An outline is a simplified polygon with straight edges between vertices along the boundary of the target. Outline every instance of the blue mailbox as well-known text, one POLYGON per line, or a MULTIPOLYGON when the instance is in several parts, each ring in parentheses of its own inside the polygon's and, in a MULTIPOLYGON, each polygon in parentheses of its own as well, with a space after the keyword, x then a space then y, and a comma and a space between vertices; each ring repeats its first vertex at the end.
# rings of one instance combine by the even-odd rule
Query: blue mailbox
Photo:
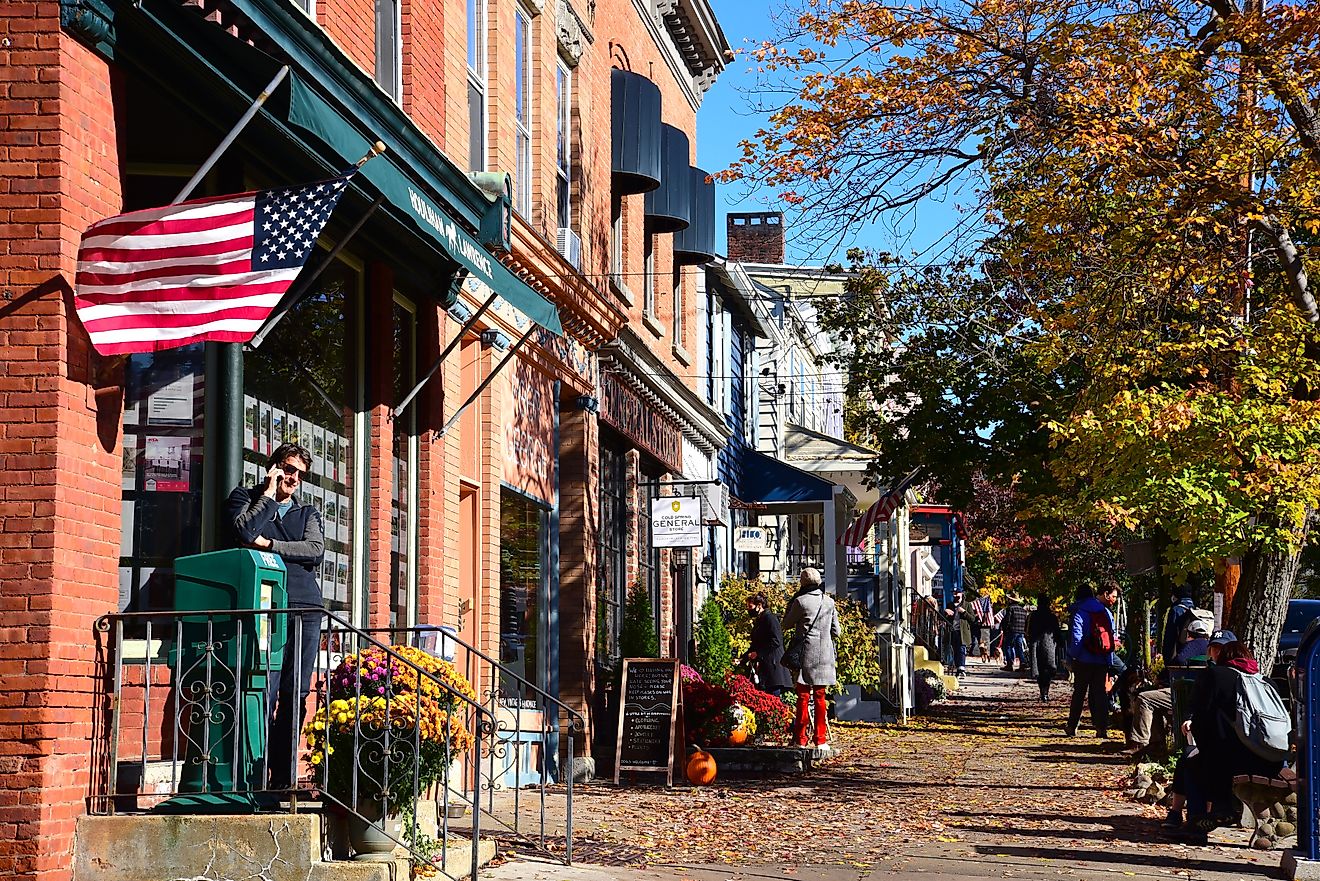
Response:
POLYGON ((1298 651, 1293 682, 1295 723, 1294 728, 1298 737, 1298 850, 1304 859, 1312 861, 1320 860, 1320 832, 1317 828, 1317 818, 1320 813, 1320 732, 1317 728, 1320 723, 1320 625, 1319 619, 1309 626, 1303 636, 1298 651))

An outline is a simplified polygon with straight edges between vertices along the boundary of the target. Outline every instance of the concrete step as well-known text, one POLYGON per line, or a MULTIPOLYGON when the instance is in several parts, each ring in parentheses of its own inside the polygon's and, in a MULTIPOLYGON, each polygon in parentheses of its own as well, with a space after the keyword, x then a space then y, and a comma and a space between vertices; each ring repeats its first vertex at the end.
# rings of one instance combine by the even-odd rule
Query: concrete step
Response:
MULTIPOLYGON (((315 813, 247 815, 145 815, 85 816, 78 819, 75 837, 73 881, 174 881, 181 878, 259 878, 263 881, 408 881, 410 874, 406 851, 399 847, 389 859, 378 861, 323 861, 321 857, 322 816, 315 813)), ((446 874, 453 878, 469 878, 472 858, 472 842, 451 837, 447 850, 446 874)), ((495 840, 486 837, 479 843, 479 864, 484 865, 495 857, 495 840)))

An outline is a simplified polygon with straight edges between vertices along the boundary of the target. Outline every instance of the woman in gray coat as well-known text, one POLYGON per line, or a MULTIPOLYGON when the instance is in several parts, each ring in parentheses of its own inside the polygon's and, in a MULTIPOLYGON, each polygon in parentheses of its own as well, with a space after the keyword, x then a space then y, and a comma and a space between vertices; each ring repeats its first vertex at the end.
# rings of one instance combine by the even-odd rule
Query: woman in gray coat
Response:
POLYGON ((1058 636, 1060 628, 1058 618, 1048 606, 1048 600, 1043 597, 1039 600, 1039 605, 1027 620, 1026 635, 1029 645, 1028 653, 1031 663, 1031 670, 1038 684, 1042 701, 1048 701, 1050 685, 1058 673, 1056 660, 1058 636))
POLYGON ((791 645, 801 628, 806 637, 806 648, 801 669, 794 671, 797 696, 797 710, 794 728, 794 742, 800 746, 825 746, 828 742, 825 690, 837 682, 835 641, 840 634, 838 615, 834 600, 824 592, 820 572, 812 567, 802 570, 800 581, 801 587, 789 604, 783 619, 783 629, 795 631, 787 644, 791 645), (814 737, 808 738, 809 714, 814 714, 814 737))

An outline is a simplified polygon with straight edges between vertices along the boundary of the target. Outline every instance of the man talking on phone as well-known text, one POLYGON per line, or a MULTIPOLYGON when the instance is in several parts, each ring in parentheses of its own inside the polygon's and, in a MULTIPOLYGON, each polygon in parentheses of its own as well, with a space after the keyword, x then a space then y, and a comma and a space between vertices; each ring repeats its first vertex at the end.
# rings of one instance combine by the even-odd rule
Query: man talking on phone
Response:
POLYGON ((311 453, 297 444, 284 443, 270 457, 265 481, 255 487, 237 486, 227 499, 227 511, 239 546, 271 552, 280 556, 286 567, 286 585, 289 609, 304 610, 287 615, 287 635, 281 668, 270 672, 267 698, 270 709, 267 753, 270 790, 287 790, 292 787, 295 745, 301 743, 301 731, 311 679, 319 651, 323 604, 318 578, 324 555, 324 533, 321 517, 314 507, 300 503, 297 494, 310 467, 311 453))

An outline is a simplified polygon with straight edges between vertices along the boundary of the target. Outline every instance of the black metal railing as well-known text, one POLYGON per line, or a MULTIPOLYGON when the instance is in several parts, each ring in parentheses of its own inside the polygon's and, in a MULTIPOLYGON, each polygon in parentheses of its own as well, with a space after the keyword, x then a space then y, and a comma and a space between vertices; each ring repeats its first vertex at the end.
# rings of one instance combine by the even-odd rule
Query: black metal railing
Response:
POLYGON ((451 668, 413 647, 395 647, 331 613, 299 609, 122 613, 101 617, 96 626, 103 691, 98 695, 90 812, 208 813, 227 801, 252 810, 322 810, 347 837, 329 831, 325 849, 334 856, 403 854, 450 877, 478 874, 483 815, 483 770, 501 743, 499 718, 451 668), (300 647, 307 627, 318 628, 304 652, 293 652, 286 670, 281 649, 285 639, 300 647), (451 866, 450 845, 470 844, 470 859, 451 866), (426 818, 425 803, 434 801, 436 818, 433 826, 426 818))
POLYGON ((435 643, 435 650, 452 661, 456 669, 477 687, 478 701, 495 722, 484 765, 476 768, 478 806, 484 815, 511 835, 553 857, 571 864, 573 839, 573 791, 578 740, 586 735, 583 716, 553 695, 474 646, 448 628, 416 627, 371 629, 367 631, 402 645, 414 646, 435 643))
POLYGON ((942 661, 945 647, 949 645, 949 622, 935 601, 928 597, 919 597, 914 600, 911 627, 915 640, 927 649, 929 658, 942 661))

